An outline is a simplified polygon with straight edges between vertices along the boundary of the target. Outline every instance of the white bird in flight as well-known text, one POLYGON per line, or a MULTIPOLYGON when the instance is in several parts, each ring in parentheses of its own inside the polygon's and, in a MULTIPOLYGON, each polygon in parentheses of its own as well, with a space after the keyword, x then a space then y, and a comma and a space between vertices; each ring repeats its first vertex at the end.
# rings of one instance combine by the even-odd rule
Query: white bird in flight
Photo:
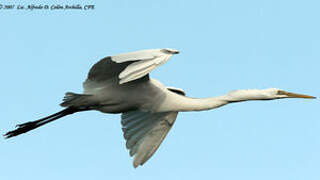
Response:
POLYGON ((9 132, 4 135, 7 139, 29 131, 60 118, 67 115, 83 111, 96 110, 105 113, 121 113, 121 122, 127 149, 130 149, 130 156, 134 156, 133 166, 136 167, 145 163, 156 151, 176 120, 178 112, 193 111, 200 111, 214 109, 230 103, 252 100, 269 100, 285 98, 314 98, 316 97, 306 95, 293 93, 274 88, 258 90, 259 89, 236 90, 221 96, 205 98, 193 98, 187 97, 182 89, 164 86, 158 80, 148 78, 150 72, 167 61, 172 56, 180 51, 173 49, 166 48, 164 49, 156 49, 144 50, 105 57, 94 65, 90 70, 87 79, 83 84, 84 92, 81 94, 67 92, 61 104, 65 109, 57 113, 41 119, 17 125, 17 129, 9 132))

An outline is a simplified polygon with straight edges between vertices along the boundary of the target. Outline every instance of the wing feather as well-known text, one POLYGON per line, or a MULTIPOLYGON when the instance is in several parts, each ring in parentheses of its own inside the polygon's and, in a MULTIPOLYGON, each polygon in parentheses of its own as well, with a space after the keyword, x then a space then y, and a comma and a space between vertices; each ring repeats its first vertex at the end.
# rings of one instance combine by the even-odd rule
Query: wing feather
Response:
POLYGON ((148 60, 144 61, 138 61, 131 64, 125 68, 125 71, 123 71, 119 74, 119 78, 121 79, 132 74, 140 71, 154 65, 154 61, 152 60, 148 60))
MULTIPOLYGON (((119 83, 121 84, 132 81, 136 79, 138 79, 146 75, 158 66, 154 65, 151 65, 151 66, 145 68, 137 69, 136 68, 135 72, 129 74, 129 75, 122 77, 118 77, 120 78, 120 82, 119 83)), ((128 72, 126 71, 126 70, 122 72, 124 73, 128 72)))
MULTIPOLYGON (((167 112, 157 113, 137 111, 130 111, 128 112, 122 113, 121 118, 122 129, 126 140, 126 146, 129 151, 130 156, 135 156, 134 159, 133 166, 136 167, 145 163, 156 151, 159 147, 173 125, 177 117, 178 112, 167 112)), ((172 87, 168 87, 168 91, 169 90, 176 93, 182 95, 186 95, 182 89, 172 87)))
POLYGON ((174 120, 172 121, 174 122, 176 118, 178 113, 176 112, 172 112, 168 114, 167 114, 162 121, 158 121, 157 123, 158 124, 153 127, 152 131, 149 131, 140 145, 139 143, 139 148, 136 153, 133 164, 135 168, 139 165, 143 165, 155 152, 159 147, 162 142, 171 128, 172 124, 167 122, 174 120))
POLYGON ((171 128, 176 119, 178 113, 176 112, 156 113, 136 111, 132 111, 130 112, 122 114, 122 121, 124 136, 127 141, 126 146, 130 151, 130 156, 135 156, 133 163, 135 167, 142 165, 151 157, 158 148, 171 128), (132 116, 136 117, 134 121, 130 117, 132 116))
POLYGON ((145 50, 128 53, 118 55, 114 56, 111 56, 112 61, 119 63, 130 62, 134 61, 134 62, 127 66, 118 76, 120 80, 119 83, 120 84, 126 83, 140 78, 148 74, 153 70, 159 66, 167 61, 173 54, 169 53, 167 52, 169 51, 164 51, 161 49, 153 49, 149 50, 145 50))
POLYGON ((155 58, 155 56, 160 56, 161 54, 161 49, 152 49, 148 50, 143 50, 132 52, 119 54, 114 56, 111 56, 112 60, 117 63, 121 63, 131 61, 137 61, 146 60, 150 60, 155 58))
POLYGON ((156 68, 166 62, 174 53, 164 49, 150 49, 148 50, 143 50, 121 54, 104 58, 95 64, 89 71, 87 80, 84 82, 83 86, 86 92, 90 92, 101 87, 105 86, 105 84, 112 83, 122 84, 137 80, 143 80, 141 81, 149 80, 148 74, 156 68))

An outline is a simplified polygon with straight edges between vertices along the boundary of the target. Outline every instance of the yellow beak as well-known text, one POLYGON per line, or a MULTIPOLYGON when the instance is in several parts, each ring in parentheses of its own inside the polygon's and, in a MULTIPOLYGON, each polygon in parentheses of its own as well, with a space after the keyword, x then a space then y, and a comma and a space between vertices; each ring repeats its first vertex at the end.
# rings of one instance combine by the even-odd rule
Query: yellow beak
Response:
POLYGON ((279 92, 278 90, 278 94, 281 95, 285 95, 289 97, 290 98, 303 98, 312 99, 316 99, 316 97, 302 94, 293 93, 280 90, 279 92))

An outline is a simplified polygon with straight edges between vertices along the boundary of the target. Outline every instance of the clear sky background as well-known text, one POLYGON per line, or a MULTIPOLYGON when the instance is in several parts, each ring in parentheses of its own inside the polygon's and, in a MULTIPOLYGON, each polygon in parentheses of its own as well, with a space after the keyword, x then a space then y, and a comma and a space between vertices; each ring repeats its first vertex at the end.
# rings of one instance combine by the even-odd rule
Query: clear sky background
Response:
MULTIPOLYGON (((150 75, 167 85, 182 88, 190 97, 206 97, 220 95, 236 89, 264 88, 275 87, 294 92, 320 96, 319 74, 320 62, 320 2, 316 0, 242 0, 207 0, 189 1, 179 0, 145 1, 118 0, 101 2, 85 1, 40 1, 36 0, 10 1, 2 0, 0 4, 50 4, 94 4, 96 9, 91 11, 69 10, 46 11, 42 10, 0 10, 0 43, 1 113, 0 130, 1 134, 13 129, 16 124, 36 119, 56 112, 62 109, 59 105, 65 92, 70 91, 80 93, 89 68, 101 58, 111 55, 143 49, 160 48, 175 48, 181 52, 150 75)), ((214 110, 203 112, 180 113, 175 125, 157 152, 144 166, 134 169, 123 139, 119 115, 110 115, 97 112, 85 112, 72 115, 18 137, 7 140, 0 139, 0 180, 49 180, 66 179, 87 180, 118 179, 161 180, 168 179, 271 180, 320 180, 320 128, 319 109, 319 98, 315 100, 295 99, 286 99, 274 101, 237 103, 214 110)))

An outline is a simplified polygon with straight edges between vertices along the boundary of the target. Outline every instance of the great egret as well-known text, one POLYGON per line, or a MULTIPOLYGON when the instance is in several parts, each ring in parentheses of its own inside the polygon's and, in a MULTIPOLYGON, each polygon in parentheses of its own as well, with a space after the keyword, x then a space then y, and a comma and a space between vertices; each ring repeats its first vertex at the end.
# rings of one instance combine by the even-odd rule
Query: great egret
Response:
POLYGON ((96 110, 105 113, 122 113, 121 122, 127 149, 130 149, 130 156, 134 156, 133 166, 136 167, 145 163, 154 153, 158 148, 177 118, 178 112, 189 111, 200 111, 214 109, 230 103, 252 100, 268 100, 286 98, 314 98, 316 97, 288 92, 274 88, 259 90, 255 89, 243 90, 237 90, 221 96, 208 98, 191 98, 186 96, 183 90, 171 87, 166 87, 156 80, 149 78, 149 73, 156 68, 167 61, 170 57, 180 52, 174 49, 164 48, 166 49, 158 49, 144 50, 105 57, 94 65, 90 70, 87 79, 83 84, 84 90, 84 94, 79 94, 67 92, 61 104, 65 109, 57 113, 41 119, 17 125, 18 128, 3 135, 8 138, 24 133, 67 115, 81 111, 96 110))

